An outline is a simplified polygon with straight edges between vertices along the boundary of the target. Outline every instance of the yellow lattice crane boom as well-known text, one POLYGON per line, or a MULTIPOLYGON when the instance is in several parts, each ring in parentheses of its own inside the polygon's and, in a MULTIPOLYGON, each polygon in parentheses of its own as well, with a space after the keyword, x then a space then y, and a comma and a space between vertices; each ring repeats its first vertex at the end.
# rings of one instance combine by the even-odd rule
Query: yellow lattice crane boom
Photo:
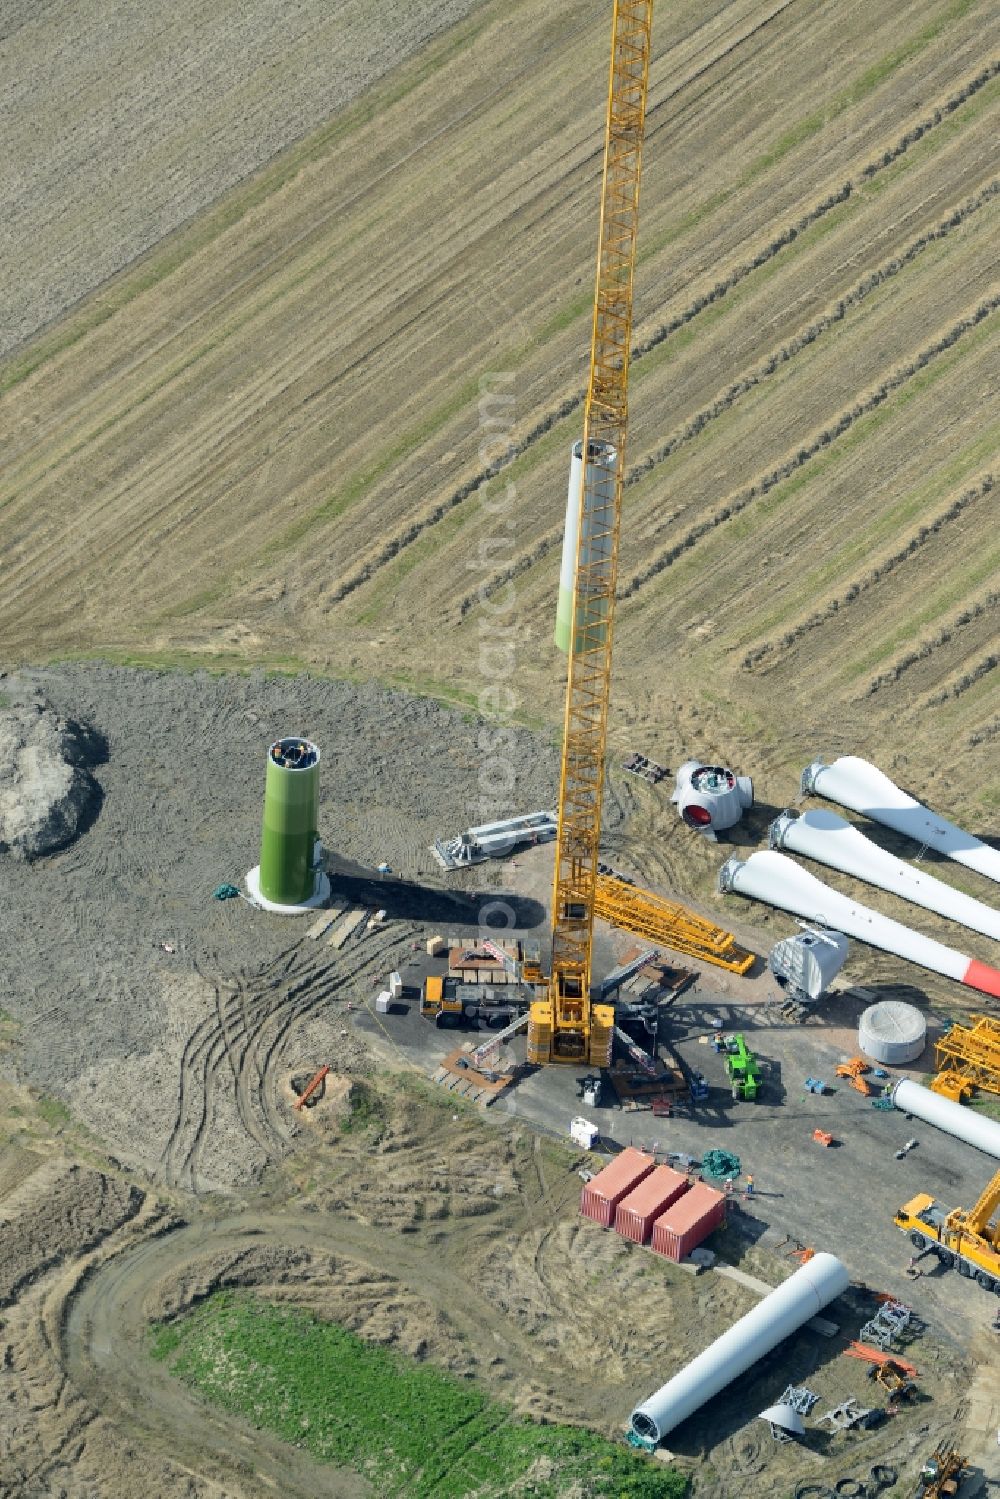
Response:
POLYGON ((531 1005, 528 1039, 528 1061, 610 1064, 614 1007, 590 1002, 591 954, 601 817, 627 415, 627 396, 639 190, 650 55, 652 0, 615 0, 589 381, 584 414, 572 628, 570 634, 553 899, 551 975, 546 996, 531 1005))

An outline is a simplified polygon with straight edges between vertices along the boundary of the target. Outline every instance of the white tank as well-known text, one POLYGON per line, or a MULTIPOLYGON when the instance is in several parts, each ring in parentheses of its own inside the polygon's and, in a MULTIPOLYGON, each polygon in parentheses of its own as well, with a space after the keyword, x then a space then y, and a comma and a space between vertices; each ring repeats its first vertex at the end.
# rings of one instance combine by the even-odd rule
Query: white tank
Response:
POLYGON ((866 1009, 860 1018, 858 1030, 859 1050, 874 1061, 892 1066, 900 1066, 916 1060, 924 1050, 926 1043, 926 1021, 921 1011, 912 1005, 899 1001, 883 1001, 866 1009))
POLYGON ((636 1436, 659 1443, 667 1434, 849 1287, 850 1279, 847 1269, 834 1255, 819 1252, 648 1399, 634 1409, 630 1421, 636 1436))
POLYGON ((892 1100, 896 1108, 905 1114, 912 1115, 992 1156, 1000 1159, 1000 1122, 979 1114, 908 1079, 902 1079, 893 1087, 892 1100))
POLYGON ((794 990, 812 1000, 818 999, 828 988, 843 966, 848 956, 848 939, 840 932, 807 929, 776 944, 768 956, 768 966, 775 975, 783 980, 794 990))

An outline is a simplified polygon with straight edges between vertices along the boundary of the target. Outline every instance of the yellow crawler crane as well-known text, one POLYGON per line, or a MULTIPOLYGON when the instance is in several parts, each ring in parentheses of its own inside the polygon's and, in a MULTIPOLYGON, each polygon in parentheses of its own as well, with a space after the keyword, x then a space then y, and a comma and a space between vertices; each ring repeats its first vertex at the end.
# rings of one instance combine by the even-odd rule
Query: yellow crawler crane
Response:
POLYGON ((552 960, 546 997, 531 1004, 527 1056, 532 1063, 563 1062, 603 1067, 610 1065, 614 1022, 614 1006, 590 1003, 592 937, 602 802, 627 416, 627 397, 639 191, 651 41, 652 0, 615 0, 589 380, 584 415, 572 629, 570 633, 552 915, 552 960))

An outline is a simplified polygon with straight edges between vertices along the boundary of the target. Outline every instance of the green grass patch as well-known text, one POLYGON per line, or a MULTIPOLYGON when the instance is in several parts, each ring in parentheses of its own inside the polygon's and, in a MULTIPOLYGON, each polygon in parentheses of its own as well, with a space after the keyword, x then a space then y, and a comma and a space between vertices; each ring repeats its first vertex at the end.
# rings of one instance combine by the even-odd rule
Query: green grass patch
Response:
POLYGON ((416 450, 443 427, 452 417, 475 400, 479 391, 479 376, 468 380, 430 413, 423 421, 409 428, 391 445, 383 450, 371 464, 355 474, 316 509, 304 515, 265 547, 257 561, 262 565, 267 564, 301 542, 315 528, 338 518, 369 493, 372 488, 399 461, 416 450))
POLYGON ((361 1133, 384 1124, 386 1117, 386 1109, 383 1101, 375 1090, 359 1082, 352 1087, 350 1110, 341 1123, 341 1132, 346 1133, 361 1133))
POLYGON ((181 1320, 152 1329, 151 1354, 175 1375, 214 1404, 307 1449, 319 1460, 353 1469, 367 1478, 378 1495, 422 1499, 458 1499, 468 1494, 502 1499, 539 1459, 546 1459, 545 1475, 520 1490, 531 1499, 554 1499, 571 1492, 581 1499, 681 1499, 687 1481, 676 1472, 584 1429, 536 1425, 513 1418, 511 1411, 468 1382, 365 1342, 350 1332, 304 1312, 271 1306, 243 1292, 214 1294, 181 1320))
POLYGON ((972 1108, 978 1113, 993 1120, 1000 1121, 1000 1097, 987 1094, 980 1094, 968 1102, 966 1106, 972 1108))
POLYGON ((449 544, 466 524, 480 515, 480 505, 473 495, 466 503, 450 512, 428 528, 427 532, 403 548, 376 576, 365 607, 356 617, 356 623, 370 623, 378 620, 386 608, 395 598, 398 589, 409 573, 421 563, 449 544))
POLYGON ((45 655, 44 664, 91 662, 149 670, 183 672, 203 671, 211 675, 240 675, 259 669, 270 676, 320 675, 314 667, 299 658, 288 656, 273 656, 251 659, 237 652, 201 652, 182 649, 147 650, 100 646, 89 649, 61 650, 45 655))
POLYGON ((994 578, 1000 568, 1000 548, 992 548, 980 553, 977 567, 964 569, 958 577, 949 577, 941 588, 924 596, 926 602, 923 608, 910 616, 897 628, 878 637, 878 644, 862 657, 849 665, 842 673, 844 680, 851 682, 864 675, 889 658, 905 645, 917 642, 920 632, 944 617, 961 602, 973 596, 978 587, 994 578))
MULTIPOLYGON (((747 506, 704 539, 702 544, 671 564, 670 583, 676 589, 704 567, 710 547, 731 546, 733 542, 757 532, 762 523, 786 507, 798 493, 842 461, 877 432, 885 424, 894 420, 899 410, 950 372, 959 361, 975 352, 979 345, 993 336, 993 317, 988 317, 894 391, 880 405, 856 420, 844 434, 809 458, 799 470, 747 506)), ((677 458, 677 452, 645 476, 632 491, 632 500, 649 485, 661 481, 671 462, 677 458)), ((974 576, 965 575, 952 591, 956 599, 966 595, 985 574, 981 567, 974 576)), ((754 637, 777 622, 774 613, 754 622, 754 637)), ((982 438, 963 452, 963 457, 977 459, 987 446, 982 438)), ((904 510, 916 510, 915 500, 904 502, 904 510)), ((854 674, 859 674, 868 667, 859 663, 854 674)), ((783 606, 782 616, 788 612, 788 607, 783 606)), ((906 628, 916 625, 910 620, 906 628)), ((897 523, 903 517, 897 512, 897 523)))
POLYGON ((974 96, 944 119, 889 166, 864 183, 861 192, 867 197, 880 194, 901 175, 909 171, 943 148, 959 133, 982 114, 994 106, 1000 93, 1000 76, 981 87, 974 96))
POLYGON ((71 1121, 71 1114, 69 1108, 60 1100, 43 1096, 37 1102, 37 1114, 51 1127, 63 1127, 71 1121))
MULTIPOLYGON (((168 671, 185 673, 204 672, 210 675, 244 675, 261 670, 266 677, 309 676, 323 679, 352 682, 379 681, 388 689, 433 699, 461 711, 464 717, 481 716, 478 694, 428 676, 400 672, 384 675, 344 668, 328 670, 291 656, 272 656, 253 658, 230 652, 197 652, 184 649, 148 651, 125 648, 96 647, 91 650, 65 650, 49 653, 40 659, 40 664, 102 663, 141 670, 168 671)), ((504 722, 511 722, 535 732, 547 733, 554 727, 548 719, 516 709, 504 722)), ((489 709, 485 716, 492 719, 489 709)))

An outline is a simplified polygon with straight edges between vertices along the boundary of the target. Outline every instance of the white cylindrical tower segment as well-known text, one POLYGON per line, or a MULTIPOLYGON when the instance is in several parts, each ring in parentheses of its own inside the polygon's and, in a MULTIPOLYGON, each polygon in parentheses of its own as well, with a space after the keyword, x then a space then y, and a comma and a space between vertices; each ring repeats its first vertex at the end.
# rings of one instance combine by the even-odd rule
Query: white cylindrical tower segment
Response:
POLYGON ((920 1056, 926 1046, 926 1022, 923 1014, 916 1006, 900 1001, 881 1001, 866 1009, 860 1017, 858 1031, 859 1050, 873 1061, 891 1066, 901 1066, 913 1061, 920 1056))
POLYGON ((1000 1160, 1000 1123, 936 1093, 909 1079, 901 1079, 892 1089, 892 1100, 896 1108, 905 1114, 912 1115, 1000 1160))
POLYGON ((590 441, 585 476, 582 440, 572 447, 570 474, 556 620, 555 643, 560 650, 568 653, 573 623, 574 593, 581 514, 583 523, 579 551, 581 594, 577 624, 577 646, 580 642, 583 619, 587 617, 601 627, 606 619, 606 599, 600 588, 611 581, 612 537, 617 451, 612 443, 590 441), (588 602, 588 591, 595 594, 588 602))
POLYGON ((687 1418, 848 1288, 850 1279, 847 1269, 834 1255, 819 1252, 649 1398, 633 1410, 630 1423, 637 1436, 657 1442, 687 1418))

